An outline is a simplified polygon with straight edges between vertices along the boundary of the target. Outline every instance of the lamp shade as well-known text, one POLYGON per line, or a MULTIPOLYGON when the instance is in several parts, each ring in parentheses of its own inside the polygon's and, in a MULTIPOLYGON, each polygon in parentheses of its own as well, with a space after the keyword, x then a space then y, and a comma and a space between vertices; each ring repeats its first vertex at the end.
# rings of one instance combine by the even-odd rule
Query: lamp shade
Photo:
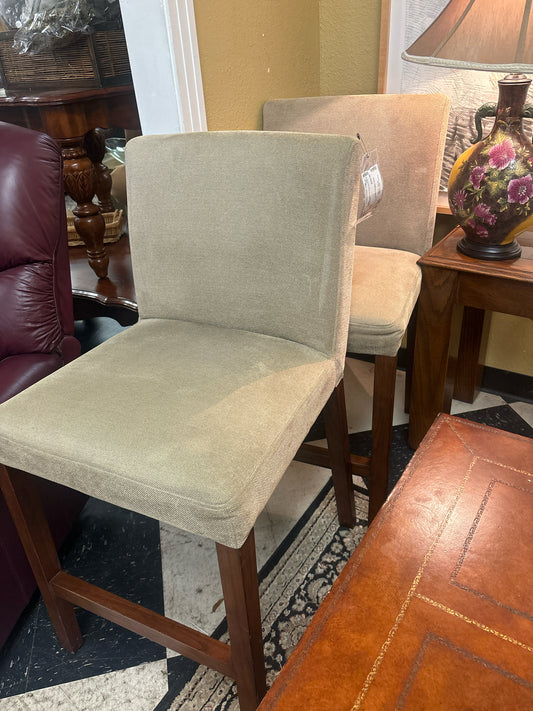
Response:
POLYGON ((509 72, 533 73, 533 0, 451 0, 428 28, 402 55, 405 60, 421 64, 454 68, 509 72))

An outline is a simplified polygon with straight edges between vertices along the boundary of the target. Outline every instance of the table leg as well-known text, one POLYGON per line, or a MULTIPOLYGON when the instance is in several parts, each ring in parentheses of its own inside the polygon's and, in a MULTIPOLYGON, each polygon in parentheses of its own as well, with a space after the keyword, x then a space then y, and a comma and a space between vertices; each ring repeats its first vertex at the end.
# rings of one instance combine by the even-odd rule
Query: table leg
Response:
POLYGON ((110 172, 106 165, 102 162, 104 157, 106 148, 105 143, 105 131, 99 127, 89 131, 85 136, 85 148, 87 153, 93 164, 95 171, 95 192, 98 199, 98 203, 102 213, 114 212, 114 205, 111 196, 112 180, 110 172))
POLYGON ((448 355, 450 342, 452 315, 455 302, 458 279, 457 272, 441 268, 422 266, 422 285, 418 305, 417 324, 413 370, 413 381, 410 406, 409 441, 410 446, 416 449, 433 422, 438 413, 449 409, 449 402, 445 396, 448 367, 448 355))
POLYGON ((95 193, 95 169, 85 150, 83 137, 71 139, 65 139, 60 141, 63 157, 63 171, 65 192, 78 204, 73 211, 75 218, 74 224, 77 231, 86 246, 89 264, 99 278, 107 277, 109 259, 104 244, 105 223, 98 206, 93 203, 92 199, 95 193))
POLYGON ((472 403, 481 382, 482 368, 479 364, 479 356, 481 344, 485 311, 474 307, 464 306, 456 374, 455 376, 454 397, 465 402, 472 403))

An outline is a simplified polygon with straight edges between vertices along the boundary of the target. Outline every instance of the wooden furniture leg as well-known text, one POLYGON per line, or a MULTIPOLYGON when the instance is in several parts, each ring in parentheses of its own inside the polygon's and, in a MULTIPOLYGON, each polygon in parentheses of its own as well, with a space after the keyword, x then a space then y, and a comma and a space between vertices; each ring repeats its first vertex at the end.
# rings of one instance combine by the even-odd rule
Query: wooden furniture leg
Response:
POLYGON ((110 172, 106 165, 102 162, 104 157, 106 148, 105 143, 105 133, 103 129, 99 128, 95 128, 85 134, 84 143, 87 154, 93 164, 95 172, 95 193, 98 199, 98 204, 102 213, 109 213, 114 211, 114 205, 111 198, 112 180, 110 172))
POLYGON ((236 681, 241 711, 255 711, 266 692, 266 680, 256 558, 254 534, 253 528, 246 541, 239 550, 217 544, 217 553, 223 591, 230 643, 230 653, 236 681))
POLYGON ((74 224, 77 231, 86 246, 89 264, 99 278, 107 277, 109 259, 104 245, 105 223, 98 206, 92 202, 95 191, 95 171, 94 166, 87 154, 84 144, 84 137, 59 140, 63 156, 63 169, 65 192, 78 204, 73 211, 75 217, 74 224))
MULTIPOLYGON (((353 492, 353 476, 370 477, 371 458, 357 455, 350 453, 344 390, 344 381, 342 380, 331 395, 323 411, 328 447, 319 446, 307 443, 302 444, 293 459, 312 465, 331 469, 339 519, 340 524, 352 528, 356 522, 355 500, 353 492)), ((369 504, 369 508, 373 508, 373 504, 369 504)), ((372 490, 369 485, 371 497, 372 490)))
POLYGON ((485 312, 483 309, 465 306, 463 313, 459 349, 455 376, 454 397, 465 402, 472 403, 481 383, 482 368, 479 364, 479 356, 482 338, 485 312))
POLYGON ((236 680, 241 711, 254 711, 266 692, 266 684, 254 534, 253 529, 240 550, 216 544, 230 638, 230 646, 224 643, 93 585, 62 570, 39 497, 34 477, 24 472, 0 465, 0 485, 38 584, 57 636, 62 646, 72 652, 77 651, 83 641, 72 605, 77 605, 220 672, 236 680))
POLYGON ((73 653, 79 649, 83 641, 75 615, 73 605, 57 595, 52 585, 52 581, 61 568, 48 523, 43 511, 34 477, 21 471, 0 465, 0 485, 14 523, 17 529, 59 641, 64 648, 73 653))
POLYGON ((323 411, 330 463, 338 513, 339 521, 343 526, 352 527, 356 524, 356 515, 349 441, 344 390, 344 381, 342 380, 334 390, 323 411))
POLYGON ((369 487, 370 491, 368 520, 370 524, 387 497, 389 462, 392 438, 392 431, 397 363, 397 356, 375 356, 373 395, 372 434, 372 445, 370 463, 370 474, 369 487))
POLYGON ((352 527, 356 524, 355 501, 353 494, 353 474, 368 478, 369 494, 369 523, 372 521, 387 497, 388 485, 388 464, 391 446, 397 357, 377 356, 375 360, 375 370, 373 400, 372 448, 370 458, 350 454, 343 380, 337 387, 323 411, 328 441, 328 448, 303 443, 294 459, 307 463, 332 469, 336 500, 341 525, 352 527))
POLYGON ((418 305, 415 305, 406 332, 406 371, 405 382, 404 405, 404 409, 405 413, 409 413, 410 409, 410 403, 412 384, 413 372, 414 354, 416 334, 416 322, 418 305))
POLYGON ((413 383, 411 395, 409 433, 409 443, 412 448, 416 449, 433 422, 438 413, 450 408, 445 399, 445 391, 448 367, 448 358, 453 310, 459 274, 455 271, 429 266, 422 266, 423 275, 421 291, 418 304, 417 328, 413 369, 413 383))

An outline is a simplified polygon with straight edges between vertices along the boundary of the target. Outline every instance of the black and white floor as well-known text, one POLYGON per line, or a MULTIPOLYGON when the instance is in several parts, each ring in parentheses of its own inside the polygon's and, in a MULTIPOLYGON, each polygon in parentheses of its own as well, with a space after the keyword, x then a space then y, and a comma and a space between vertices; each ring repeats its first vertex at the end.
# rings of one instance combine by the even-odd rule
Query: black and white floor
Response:
MULTIPOLYGON (((0 711, 167 711, 179 690, 195 672, 196 665, 150 642, 83 611, 78 615, 85 641, 78 653, 72 655, 59 648, 44 608, 37 594, 0 654, 0 711)), ((224 616, 214 546, 199 538, 100 502, 90 501, 82 513, 75 529, 62 550, 62 558, 69 571, 210 634, 219 626, 224 616)), ((329 474, 326 470, 293 462, 260 518, 256 528, 258 567, 263 567, 282 543, 327 482, 329 474)), ((453 414, 468 413, 468 418, 533 437, 533 404, 482 392, 472 405, 454 402, 453 414)), ((352 450, 362 454, 369 443, 373 365, 349 358, 345 376, 352 450)), ((406 444, 406 416, 403 412, 403 373, 398 372, 392 478, 395 482, 413 454, 406 444)))

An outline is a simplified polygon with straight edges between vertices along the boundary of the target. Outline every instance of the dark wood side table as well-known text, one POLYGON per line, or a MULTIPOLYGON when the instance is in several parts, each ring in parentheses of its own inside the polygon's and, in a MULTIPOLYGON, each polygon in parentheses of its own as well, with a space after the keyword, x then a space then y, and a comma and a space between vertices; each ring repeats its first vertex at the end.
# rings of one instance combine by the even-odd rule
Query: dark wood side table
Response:
POLYGON ((111 181, 109 173, 101 161, 105 152, 104 138, 99 129, 114 127, 139 130, 140 126, 133 85, 106 88, 50 90, 34 94, 19 92, 0 98, 0 120, 47 133, 59 142, 63 152, 65 192, 78 203, 74 211, 76 228, 86 247, 89 263, 98 277, 106 277, 108 268, 108 258, 103 240, 106 227, 99 206, 105 212, 113 210, 110 200, 111 181), (91 201, 96 193, 100 206, 91 201))
POLYGON ((533 570, 533 440, 445 415, 440 416, 319 608, 304 635, 261 704, 258 711, 404 711, 533 709, 533 600, 530 581, 533 570))
POLYGON ((453 310, 456 304, 464 305, 463 326, 458 358, 456 382, 460 393, 468 389, 468 380, 472 381, 478 362, 483 316, 486 310, 533 318, 533 233, 524 233, 518 240, 522 247, 522 257, 516 260, 490 261, 474 259, 458 252, 455 246, 464 233, 457 227, 433 247, 418 262, 422 270, 422 285, 419 299, 410 409, 409 440, 411 447, 416 448, 439 412, 449 412, 453 388, 450 387, 449 350, 453 310))
POLYGON ((123 235, 118 242, 107 245, 109 261, 108 279, 99 279, 90 267, 83 247, 71 247, 69 251, 74 309, 74 318, 82 320, 102 316, 110 317, 116 320, 123 326, 131 325, 138 320, 138 313, 133 279, 128 235, 123 235))

